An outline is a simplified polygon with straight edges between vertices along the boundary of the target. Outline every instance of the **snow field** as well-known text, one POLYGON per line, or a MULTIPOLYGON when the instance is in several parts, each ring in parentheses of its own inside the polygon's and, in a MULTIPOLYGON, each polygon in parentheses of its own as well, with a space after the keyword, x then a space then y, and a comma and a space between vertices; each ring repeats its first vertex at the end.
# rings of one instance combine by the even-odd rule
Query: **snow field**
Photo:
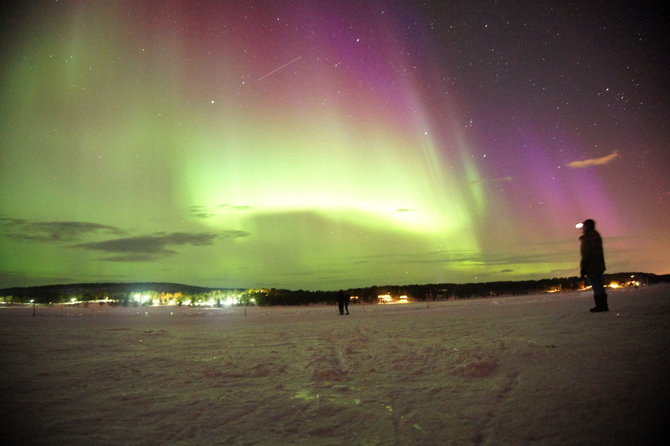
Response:
POLYGON ((339 316, 336 306, 248 308, 206 309, 182 307, 109 308, 92 304, 87 307, 38 307, 34 318, 31 308, 0 308, 0 350, 3 438, 14 444, 73 445, 137 445, 158 444, 193 445, 385 445, 654 444, 654 434, 667 431, 665 420, 670 404, 670 331, 670 287, 654 286, 611 292, 609 313, 591 314, 592 299, 588 292, 524 296, 395 305, 351 305, 351 316, 339 316))

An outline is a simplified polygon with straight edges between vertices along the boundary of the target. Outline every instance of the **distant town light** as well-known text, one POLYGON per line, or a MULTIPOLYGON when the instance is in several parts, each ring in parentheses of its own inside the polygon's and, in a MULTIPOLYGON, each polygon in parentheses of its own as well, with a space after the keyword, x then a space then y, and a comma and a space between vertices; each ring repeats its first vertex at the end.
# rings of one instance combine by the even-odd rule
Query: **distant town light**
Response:
POLYGON ((406 295, 401 295, 397 297, 397 300, 390 294, 377 295, 378 303, 383 304, 398 304, 409 303, 409 297, 406 295))
POLYGON ((381 303, 388 303, 392 302, 392 298, 390 294, 385 294, 381 295, 378 295, 378 302, 381 303))

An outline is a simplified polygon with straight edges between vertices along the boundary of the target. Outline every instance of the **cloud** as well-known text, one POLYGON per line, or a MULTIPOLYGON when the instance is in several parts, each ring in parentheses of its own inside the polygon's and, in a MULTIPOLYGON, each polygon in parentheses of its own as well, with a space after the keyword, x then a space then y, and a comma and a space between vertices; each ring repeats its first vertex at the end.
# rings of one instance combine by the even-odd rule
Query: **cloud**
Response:
POLYGON ((250 233, 245 231, 237 230, 225 230, 227 231, 223 231, 220 235, 221 238, 237 238, 246 237, 250 235, 250 233))
POLYGON ((215 214, 210 212, 206 206, 198 205, 193 205, 189 207, 189 215, 193 217, 205 219, 217 216, 215 214))
POLYGON ((568 167, 577 168, 584 168, 588 167, 608 164, 621 156, 618 151, 614 151, 614 152, 608 155, 599 158, 582 160, 580 161, 574 161, 567 164, 568 167))
POLYGON ((211 213, 205 212, 201 212, 199 213, 191 213, 191 216, 205 219, 210 218, 216 216, 216 215, 211 213))
POLYGON ((238 210, 242 211, 252 209, 252 206, 244 205, 235 205, 227 204, 223 203, 225 204, 219 204, 218 206, 221 208, 226 208, 234 210, 238 210))
POLYGON ((129 237, 89 243, 83 243, 74 245, 72 247, 117 254, 120 254, 102 259, 104 260, 118 262, 137 261, 141 262, 157 260, 159 258, 173 255, 177 252, 167 247, 188 245, 195 246, 204 246, 213 245, 214 240, 219 236, 213 233, 186 233, 177 232, 173 233, 160 233, 144 236, 129 237))
POLYGON ((151 262, 157 259, 156 255, 142 254, 133 254, 129 255, 124 255, 107 257, 101 260, 109 262, 118 262, 122 263, 129 262, 151 262))
POLYGON ((513 255, 498 253, 485 254, 472 251, 435 251, 431 252, 394 254, 367 256, 358 259, 357 264, 368 263, 419 264, 467 264, 473 266, 494 268, 495 267, 504 267, 498 272, 514 272, 510 267, 517 265, 544 263, 551 260, 570 258, 574 255, 572 251, 568 252, 561 252, 555 251, 547 253, 534 253, 518 255, 513 255))
POLYGON ((87 222, 67 221, 57 221, 51 222, 39 221, 35 221, 6 217, 0 217, 0 226, 5 234, 12 239, 47 242, 69 242, 78 241, 89 235, 105 234, 110 235, 121 235, 125 233, 118 228, 113 226, 87 222))
MULTIPOLYGON (((226 230, 216 233, 205 232, 199 233, 189 233, 179 232, 167 233, 161 232, 148 235, 130 236, 119 228, 113 226, 95 223, 71 221, 36 221, 4 216, 0 216, 0 232, 11 239, 47 243, 70 243, 69 247, 114 254, 101 260, 116 262, 141 262, 152 261, 162 257, 178 254, 172 247, 185 245, 198 246, 212 245, 218 239, 234 239, 251 236, 249 232, 238 230, 226 230), (106 240, 98 241, 84 241, 92 238, 100 240, 101 236, 105 236, 106 240)), ((192 211, 198 210, 192 207, 192 211)))
POLYGON ((113 262, 145 262, 154 261, 160 258, 178 254, 175 250, 170 248, 177 246, 212 246, 217 239, 232 239, 251 236, 249 232, 238 230, 229 230, 219 233, 185 233, 181 232, 167 233, 156 233, 151 235, 128 237, 96 242, 76 244, 72 247, 115 254, 101 260, 113 262))
POLYGON ((253 208, 251 206, 237 205, 224 204, 220 204, 213 208, 202 205, 195 205, 189 206, 188 210, 189 216, 197 218, 206 219, 215 217, 218 215, 222 215, 219 211, 227 210, 228 211, 245 211, 253 208))
POLYGON ((2 270, 0 273, 0 288, 21 287, 38 286, 47 284, 62 283, 70 283, 74 280, 72 277, 66 276, 46 274, 29 273, 25 271, 7 270, 2 270))

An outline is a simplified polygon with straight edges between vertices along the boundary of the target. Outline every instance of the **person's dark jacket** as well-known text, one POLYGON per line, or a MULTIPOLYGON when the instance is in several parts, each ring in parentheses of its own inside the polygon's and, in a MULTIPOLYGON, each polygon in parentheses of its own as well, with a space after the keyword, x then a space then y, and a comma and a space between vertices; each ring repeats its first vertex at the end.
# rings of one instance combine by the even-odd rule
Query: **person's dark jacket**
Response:
POLYGON ((581 254, 580 271, 581 276, 598 275, 603 274, 606 268, 605 263, 601 235, 595 230, 587 232, 580 237, 581 243, 580 250, 581 254))

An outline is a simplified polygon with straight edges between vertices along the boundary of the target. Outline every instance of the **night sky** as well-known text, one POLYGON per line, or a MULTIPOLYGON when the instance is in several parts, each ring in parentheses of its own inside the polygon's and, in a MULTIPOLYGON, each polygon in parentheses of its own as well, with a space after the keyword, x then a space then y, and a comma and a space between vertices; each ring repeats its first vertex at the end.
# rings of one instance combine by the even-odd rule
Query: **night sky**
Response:
POLYGON ((79 282, 161 281, 224 287, 268 287, 321 290, 377 285, 538 279, 578 275, 578 222, 592 217, 604 239, 608 272, 635 271, 670 273, 670 169, 667 52, 663 14, 646 2, 578 1, 140 1, 63 1, 22 2, 2 18, 0 170, 0 287, 79 282))

